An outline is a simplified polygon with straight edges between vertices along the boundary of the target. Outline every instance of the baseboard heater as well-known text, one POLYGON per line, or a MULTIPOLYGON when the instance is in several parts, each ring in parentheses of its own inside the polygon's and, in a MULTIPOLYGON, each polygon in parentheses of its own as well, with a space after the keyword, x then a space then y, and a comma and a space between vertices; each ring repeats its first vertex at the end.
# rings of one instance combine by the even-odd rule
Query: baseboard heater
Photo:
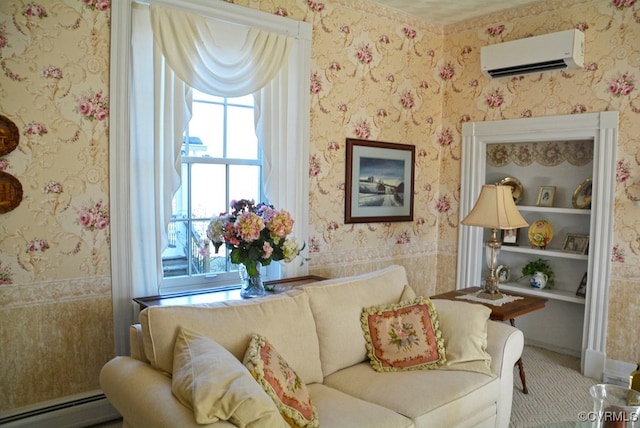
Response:
POLYGON ((0 427, 7 428, 27 427, 32 428, 59 428, 86 427, 117 419, 121 417, 117 411, 111 406, 106 397, 100 390, 88 393, 40 404, 36 406, 25 408, 9 413, 0 413, 0 427))

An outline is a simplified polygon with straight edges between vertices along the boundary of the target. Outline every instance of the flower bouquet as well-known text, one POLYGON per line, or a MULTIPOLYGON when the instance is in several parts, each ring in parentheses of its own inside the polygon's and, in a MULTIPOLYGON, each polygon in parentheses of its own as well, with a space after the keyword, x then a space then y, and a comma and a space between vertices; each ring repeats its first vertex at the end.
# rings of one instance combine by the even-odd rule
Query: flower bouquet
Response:
MULTIPOLYGON (((222 214, 212 219, 207 229, 207 236, 211 241, 217 253, 223 242, 230 251, 230 261, 235 264, 243 265, 249 278, 254 284, 247 284, 247 287, 253 286, 258 290, 245 290, 245 285, 248 281, 243 279, 243 289, 241 294, 246 297, 250 295, 263 295, 264 291, 260 277, 260 265, 268 266, 272 261, 280 261, 291 262, 298 256, 303 249, 295 238, 287 236, 292 232, 294 221, 286 210, 277 210, 273 206, 262 203, 255 205, 253 200, 242 199, 238 201, 231 201, 231 212, 222 214)), ((242 277, 243 270, 241 267, 240 272, 242 277)))

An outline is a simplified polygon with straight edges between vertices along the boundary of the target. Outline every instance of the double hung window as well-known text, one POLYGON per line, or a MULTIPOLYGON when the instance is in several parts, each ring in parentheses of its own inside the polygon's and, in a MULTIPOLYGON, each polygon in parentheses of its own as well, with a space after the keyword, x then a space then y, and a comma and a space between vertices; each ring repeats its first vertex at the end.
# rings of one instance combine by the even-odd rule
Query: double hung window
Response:
POLYGON ((262 189, 262 153, 254 128, 254 99, 252 95, 234 98, 213 96, 193 89, 192 115, 184 135, 181 151, 181 184, 172 201, 172 212, 168 227, 168 246, 162 254, 163 280, 161 284, 161 293, 233 284, 238 282, 237 265, 230 263, 227 250, 223 245, 217 252, 206 236, 206 230, 211 218, 229 209, 231 200, 247 199, 264 200, 262 189))

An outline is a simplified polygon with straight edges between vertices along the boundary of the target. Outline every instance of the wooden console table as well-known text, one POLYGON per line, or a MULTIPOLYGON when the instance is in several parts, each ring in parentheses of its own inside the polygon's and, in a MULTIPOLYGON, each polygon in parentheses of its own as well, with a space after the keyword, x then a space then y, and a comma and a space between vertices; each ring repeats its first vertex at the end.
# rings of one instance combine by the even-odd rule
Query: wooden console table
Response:
MULTIPOLYGON (((139 305, 141 311, 150 306, 160 306, 183 305, 218 302, 229 300, 237 300, 241 299, 239 286, 233 288, 217 289, 213 289, 170 294, 135 298, 132 300, 139 305)), ((277 280, 264 281, 265 286, 273 286, 275 291, 266 294, 277 294, 302 285, 323 280, 328 278, 312 275, 307 275, 305 276, 294 277, 277 280)))
MULTIPOLYGON (((547 301, 547 299, 534 296, 530 296, 511 292, 505 294, 523 297, 521 299, 498 306, 491 305, 490 303, 479 302, 463 299, 458 299, 457 296, 469 294, 479 291, 480 287, 471 287, 436 295, 431 297, 431 299, 444 299, 481 304, 491 309, 490 319, 498 321, 509 321, 511 325, 515 327, 515 318, 534 311, 544 308, 547 301)), ((526 384, 526 377, 521 357, 517 362, 521 381, 523 387, 522 392, 528 395, 528 390, 526 384)))

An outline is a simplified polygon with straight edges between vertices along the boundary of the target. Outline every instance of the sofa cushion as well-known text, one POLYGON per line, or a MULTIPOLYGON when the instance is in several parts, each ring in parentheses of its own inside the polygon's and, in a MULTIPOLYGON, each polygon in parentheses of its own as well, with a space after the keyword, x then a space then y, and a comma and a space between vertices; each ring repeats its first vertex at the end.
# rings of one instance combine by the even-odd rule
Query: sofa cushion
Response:
POLYGON ((370 273, 349 277, 326 280, 301 287, 309 296, 309 302, 315 319, 323 374, 327 376, 336 371, 367 360, 366 342, 362 332, 360 318, 363 307, 399 302, 400 297, 408 283, 405 270, 402 266, 393 265, 387 268, 370 273))
POLYGON ((496 403, 500 394, 500 384, 499 379, 475 372, 444 370, 430 370, 379 372, 373 371, 368 363, 364 362, 336 372, 326 378, 324 384, 359 399, 387 408, 412 419, 416 427, 441 427, 476 426, 471 420, 477 414, 482 415, 481 421, 496 415, 496 403))
POLYGON ((308 386, 318 411, 321 428, 410 428, 414 426, 412 420, 389 409, 382 406, 364 401, 325 385, 316 383, 308 386))
POLYGON ((367 342, 366 346, 372 367, 377 371, 388 371, 426 369, 436 368, 445 361, 445 351, 441 333, 439 329, 437 313, 429 299, 417 298, 411 300, 385 305, 376 306, 363 309, 361 319, 362 327, 367 342))
POLYGON ((263 426, 286 427, 286 424, 272 400, 255 381, 241 362, 215 341, 185 329, 180 329, 176 340, 173 364, 172 391, 175 397, 186 407, 193 409, 196 422, 200 424, 207 424, 227 419, 238 426, 263 426))
POLYGON ((305 383, 321 382, 323 377, 321 368, 318 342, 315 325, 306 293, 299 292, 294 295, 281 295, 259 298, 189 306, 167 306, 149 307, 140 313, 140 321, 142 328, 145 353, 152 367, 168 373, 172 373, 173 349, 179 326, 195 331, 214 340, 232 353, 238 360, 242 360, 253 334, 261 334, 269 339, 305 383))
POLYGON ((487 352, 487 325, 491 310, 483 305, 465 302, 452 301, 443 299, 433 299, 432 301, 437 311, 446 353, 446 362, 441 369, 474 371, 493 376, 491 369, 491 356, 487 352))
POLYGON ((258 335, 253 335, 251 341, 244 358, 244 363, 258 383, 271 398, 285 419, 291 427, 319 427, 317 409, 313 406, 309 392, 306 386, 295 372, 278 352, 268 341, 265 337, 258 335))

